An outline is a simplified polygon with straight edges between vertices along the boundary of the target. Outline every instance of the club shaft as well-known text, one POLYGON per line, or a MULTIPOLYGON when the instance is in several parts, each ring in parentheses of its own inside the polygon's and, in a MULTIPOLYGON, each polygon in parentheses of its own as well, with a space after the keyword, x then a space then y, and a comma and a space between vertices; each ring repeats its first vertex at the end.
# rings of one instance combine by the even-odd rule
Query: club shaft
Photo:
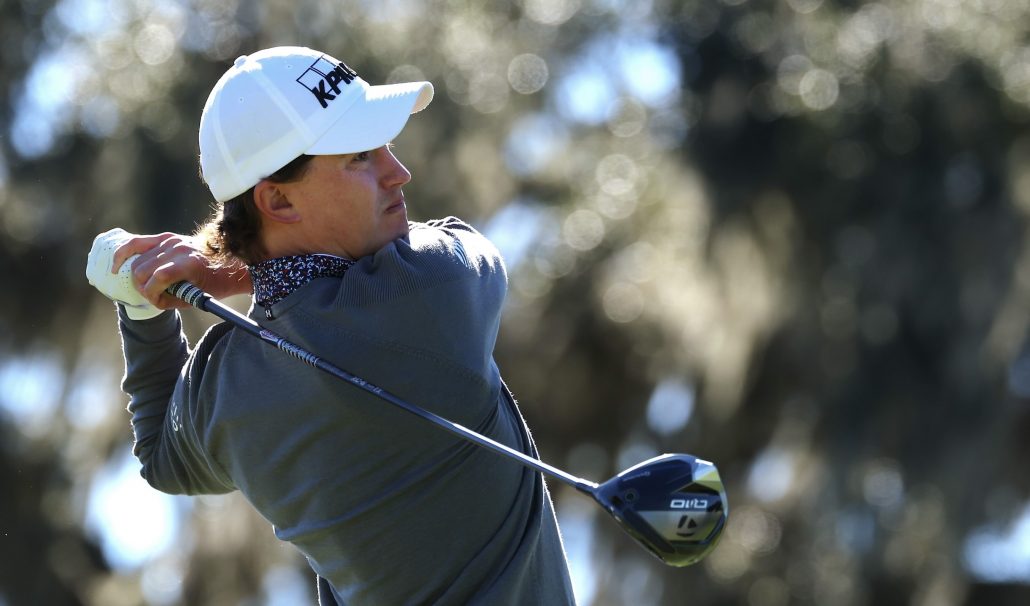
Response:
POLYGON ((513 459, 525 466, 550 476, 587 494, 594 495, 598 484, 574 476, 501 443, 410 403, 391 393, 331 363, 272 332, 220 302, 189 282, 179 282, 168 288, 170 294, 199 309, 212 314, 231 323, 235 326, 290 355, 318 369, 353 385, 433 424, 440 428, 503 456, 513 459))

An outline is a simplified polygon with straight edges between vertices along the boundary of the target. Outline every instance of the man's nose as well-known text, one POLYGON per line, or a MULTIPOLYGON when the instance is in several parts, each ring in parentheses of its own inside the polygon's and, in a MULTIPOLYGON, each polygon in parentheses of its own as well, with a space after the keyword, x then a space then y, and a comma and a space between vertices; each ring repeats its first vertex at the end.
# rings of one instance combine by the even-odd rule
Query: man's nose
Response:
POLYGON ((406 185, 411 179, 411 174, 408 170, 391 151, 388 147, 384 147, 384 155, 383 159, 384 165, 384 175, 382 181, 385 188, 390 188, 406 185))

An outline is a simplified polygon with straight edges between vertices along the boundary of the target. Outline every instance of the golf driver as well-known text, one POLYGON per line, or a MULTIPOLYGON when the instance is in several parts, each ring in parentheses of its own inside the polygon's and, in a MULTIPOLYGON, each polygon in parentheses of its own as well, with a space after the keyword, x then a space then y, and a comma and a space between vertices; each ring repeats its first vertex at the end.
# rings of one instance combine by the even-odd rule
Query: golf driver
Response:
POLYGON ((569 485, 594 498, 633 538, 668 565, 685 566, 697 562, 713 550, 724 528, 728 514, 727 497, 717 469, 713 463, 685 454, 664 454, 634 466, 601 484, 579 478, 412 404, 334 365, 290 342, 223 304, 189 282, 178 282, 167 290, 170 294, 199 309, 213 314, 308 364, 345 381, 473 443, 507 457, 569 485))

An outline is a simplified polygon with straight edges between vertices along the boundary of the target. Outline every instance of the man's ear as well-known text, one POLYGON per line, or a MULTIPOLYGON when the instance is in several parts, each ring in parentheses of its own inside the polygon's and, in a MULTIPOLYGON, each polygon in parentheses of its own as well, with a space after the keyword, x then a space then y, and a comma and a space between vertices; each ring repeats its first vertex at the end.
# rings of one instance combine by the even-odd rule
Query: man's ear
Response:
POLYGON ((261 215, 271 221, 282 223, 294 223, 300 221, 300 215, 295 206, 291 203, 280 185, 268 180, 262 180, 254 187, 254 198, 255 204, 261 215))

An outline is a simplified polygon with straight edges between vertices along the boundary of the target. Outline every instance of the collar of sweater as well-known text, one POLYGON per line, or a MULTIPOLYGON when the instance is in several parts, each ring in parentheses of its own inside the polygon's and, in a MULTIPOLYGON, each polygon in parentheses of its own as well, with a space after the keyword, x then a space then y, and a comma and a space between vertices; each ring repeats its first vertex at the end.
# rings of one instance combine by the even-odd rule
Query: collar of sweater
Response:
POLYGON ((355 262, 341 257, 325 254, 308 254, 279 257, 261 262, 248 267, 253 284, 254 297, 256 302, 267 309, 312 280, 323 277, 342 277, 355 262))

